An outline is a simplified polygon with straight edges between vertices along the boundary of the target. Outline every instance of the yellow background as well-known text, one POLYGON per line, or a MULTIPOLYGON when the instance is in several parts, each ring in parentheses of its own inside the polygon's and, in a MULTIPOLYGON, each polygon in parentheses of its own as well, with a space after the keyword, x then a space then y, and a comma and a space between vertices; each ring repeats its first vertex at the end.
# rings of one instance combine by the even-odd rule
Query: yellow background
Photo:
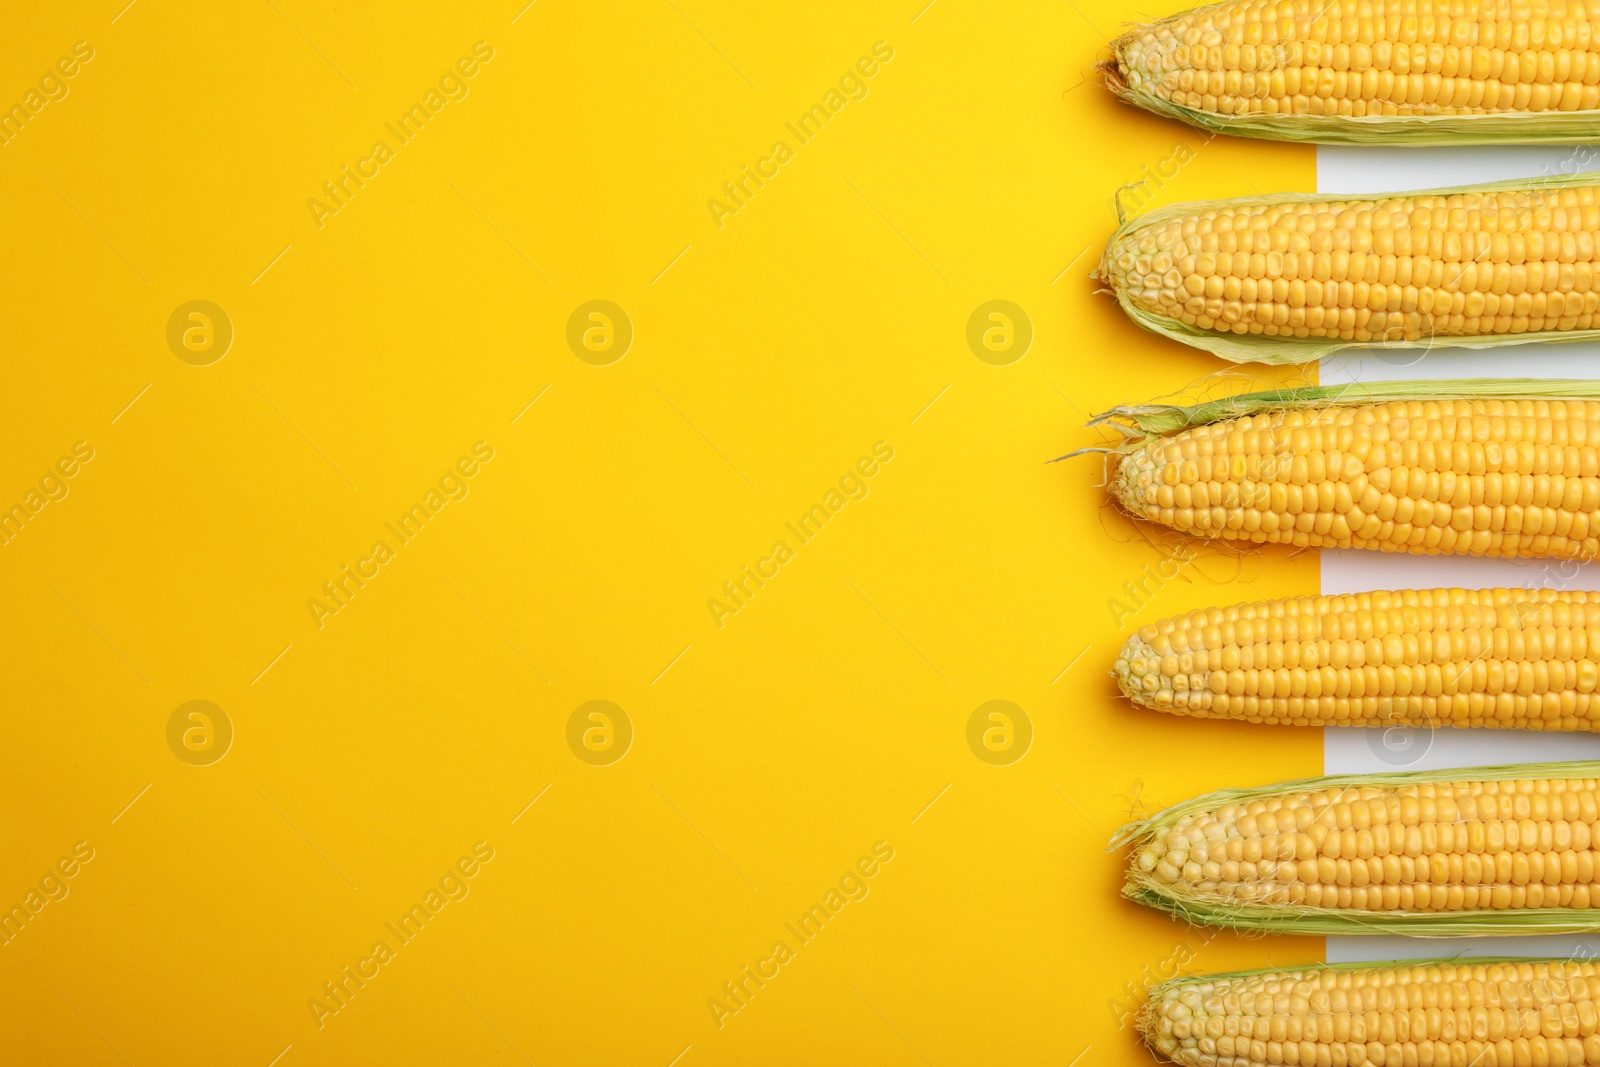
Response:
POLYGON ((1107 33, 1144 12, 1103 0, 994 5, 962 0, 766 5, 690 0, 399 5, 113 1, 19 8, 0 42, 0 102, 17 101, 80 39, 96 55, 0 154, 8 224, 0 504, 16 504, 81 439, 96 455, 0 554, 5 611, 1 903, 9 909, 79 840, 97 854, 0 954, 0 1060, 34 1064, 650 1064, 1134 1064, 1146 1058, 1112 1008, 1144 975, 1317 959, 1320 941, 1203 936, 1122 902, 1106 837, 1136 805, 1320 771, 1321 734, 1168 720, 1123 707, 1105 673, 1130 626, 1195 606, 1316 590, 1314 556, 1238 568, 1216 559, 1187 569, 1120 625, 1107 603, 1162 558, 1104 506, 1097 460, 1043 461, 1099 439, 1084 414, 1182 389, 1216 364, 1131 328, 1086 277, 1115 222, 1110 195, 1186 143, 1194 154, 1151 202, 1314 186, 1311 149, 1214 140, 1114 105, 1091 75, 1107 33), (322 629, 306 606, 480 439, 496 457, 322 629), (706 606, 880 440, 894 460, 720 630, 706 606), (496 858, 321 1029, 308 1004, 480 840, 496 858), (880 840, 895 858, 737 1014, 717 1024, 708 1004, 880 840), (1036 336, 1021 361, 994 367, 967 348, 967 316, 991 298, 1025 308, 1036 336), (636 335, 624 359, 593 367, 567 348, 567 317, 592 298, 625 308, 636 335), (193 367, 167 348, 167 318, 192 298, 219 304, 236 332, 224 359, 193 367), (622 761, 591 767, 567 746, 568 717, 596 698, 624 708, 636 736, 622 761), (196 698, 222 707, 236 734, 220 763, 188 766, 167 746, 168 717, 196 698), (972 710, 1000 698, 1026 710, 1032 749, 1009 767, 980 762, 965 740, 972 710), (384 131, 480 39, 495 55, 408 146, 384 131), (895 54, 808 145, 784 131, 880 40, 895 54), (319 229, 306 202, 382 138, 396 157, 319 229), (782 138, 795 158, 719 229, 706 202, 782 138))

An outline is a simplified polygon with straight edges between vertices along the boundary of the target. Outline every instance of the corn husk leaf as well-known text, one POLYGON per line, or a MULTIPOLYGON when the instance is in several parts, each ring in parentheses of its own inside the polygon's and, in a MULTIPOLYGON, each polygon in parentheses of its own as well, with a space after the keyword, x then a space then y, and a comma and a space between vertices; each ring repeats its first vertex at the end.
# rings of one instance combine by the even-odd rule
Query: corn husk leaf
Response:
POLYGON ((1600 380, 1503 379, 1442 379, 1438 380, 1376 382, 1306 386, 1234 395, 1192 405, 1160 404, 1122 405, 1095 416, 1088 425, 1109 425, 1127 435, 1134 448, 1144 440, 1219 421, 1281 411, 1404 400, 1477 399, 1600 400, 1600 380))
POLYGON ((1321 962, 1214 973, 1178 975, 1146 987, 1152 999, 1169 988, 1188 984, 1287 973, 1314 973, 1396 969, 1448 965, 1543 964, 1558 967, 1565 965, 1600 967, 1600 961, 1586 958, 1498 956, 1461 956, 1432 957, 1394 960, 1370 960, 1329 963, 1321 962))
MULTIPOLYGON (((1356 342, 1339 339, 1278 337, 1208 330, 1134 306, 1128 295, 1113 284, 1114 270, 1105 256, 1091 276, 1107 284, 1123 311, 1140 327, 1237 363, 1292 364, 1311 362, 1338 352, 1363 349, 1410 350, 1441 348, 1479 349, 1544 342, 1600 339, 1600 329, 1456 337, 1427 337, 1414 340, 1356 342)), ((1377 195, 1353 195, 1286 193, 1181 203, 1165 206, 1123 222, 1107 242, 1107 254, 1120 238, 1140 228, 1199 211, 1291 203, 1337 202, 1342 203, 1373 203, 1400 198, 1524 190, 1530 193, 1529 210, 1538 210, 1541 191, 1600 185, 1600 173, 1580 173, 1516 179, 1484 184, 1377 195)))
MULTIPOLYGON (((1320 935, 1398 934, 1424 937, 1582 933, 1600 931, 1600 907, 1582 910, 1554 908, 1436 912, 1410 911, 1378 912, 1284 904, 1245 903, 1215 900, 1178 885, 1162 883, 1130 863, 1123 889, 1123 896, 1196 924, 1228 927, 1244 931, 1320 935)), ((1149 818, 1126 825, 1112 838, 1110 849, 1131 846, 1134 850, 1172 827, 1182 816, 1272 796, 1352 786, 1390 787, 1423 782, 1600 778, 1600 760, 1333 776, 1305 779, 1254 788, 1220 790, 1174 805, 1149 818)))

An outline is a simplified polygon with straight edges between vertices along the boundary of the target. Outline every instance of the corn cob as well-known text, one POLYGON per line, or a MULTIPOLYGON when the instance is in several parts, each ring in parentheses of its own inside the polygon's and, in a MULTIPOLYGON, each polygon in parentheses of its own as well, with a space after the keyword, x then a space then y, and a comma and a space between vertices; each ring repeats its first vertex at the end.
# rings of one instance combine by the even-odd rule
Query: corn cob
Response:
POLYGON ((1478 959, 1328 965, 1178 978, 1155 986, 1136 1023, 1154 1054, 1182 1067, 1265 1067, 1269 1065, 1429 1067, 1590 1067, 1600 1063, 1600 965, 1585 959, 1478 959))
POLYGON ((1600 337, 1600 250, 1600 176, 1582 173, 1384 197, 1352 198, 1291 194, 1172 205, 1126 222, 1112 235, 1096 273, 1136 324, 1236 362, 1303 363, 1345 348, 1414 348, 1442 344, 1475 347, 1600 337))
POLYGON ((1113 409, 1095 422, 1113 420, 1134 439, 1109 456, 1108 479, 1112 497, 1132 516, 1164 525, 1189 536, 1241 542, 1507 557, 1593 559, 1600 554, 1600 383, 1485 380, 1389 383, 1309 388, 1240 396, 1193 407, 1151 405, 1113 409))
POLYGON ((1112 844, 1133 843, 1123 895, 1191 921, 1246 929, 1301 933, 1394 933, 1426 935, 1600 931, 1600 761, 1322 778, 1202 796, 1123 829, 1112 844))
POLYGON ((1600 723, 1600 593, 1512 589, 1439 589, 1307 597, 1201 610, 1147 625, 1129 637, 1112 671, 1123 693, 1136 704, 1176 714, 1308 726, 1395 727, 1498 727, 1537 730, 1596 731, 1600 723))
POLYGON ((1348 143, 1468 144, 1497 142, 1572 143, 1590 139, 1600 97, 1600 9, 1590 3, 1551 0, 1415 0, 1377 5, 1363 0, 1227 0, 1133 28, 1112 44, 1112 60, 1103 66, 1109 89, 1130 103, 1209 131, 1285 140, 1348 143))

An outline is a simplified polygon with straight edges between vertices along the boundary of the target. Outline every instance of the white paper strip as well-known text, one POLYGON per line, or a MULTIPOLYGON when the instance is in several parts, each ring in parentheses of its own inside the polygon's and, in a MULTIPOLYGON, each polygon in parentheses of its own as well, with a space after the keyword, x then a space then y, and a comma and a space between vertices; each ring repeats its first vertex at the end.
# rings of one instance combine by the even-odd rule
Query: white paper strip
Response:
MULTIPOLYGON (((1600 153, 1591 147, 1512 147, 1447 149, 1322 147, 1317 152, 1319 192, 1361 194, 1433 188, 1600 168, 1600 153)), ((1600 759, 1600 734, 1550 734, 1481 730, 1404 731, 1327 729, 1324 736, 1325 773, 1366 773, 1386 770, 1423 769, 1563 759, 1600 759)), ((1324 593, 1449 586, 1484 588, 1498 585, 1600 590, 1600 566, 1326 550, 1321 554, 1321 588, 1324 593)), ((1324 360, 1320 372, 1322 382, 1481 377, 1600 378, 1600 343, 1527 345, 1488 351, 1443 350, 1427 353, 1390 351, 1324 360)), ((1562 955, 1577 952, 1600 955, 1600 937, 1529 937, 1429 940, 1382 936, 1327 938, 1328 962, 1462 955, 1562 955)))

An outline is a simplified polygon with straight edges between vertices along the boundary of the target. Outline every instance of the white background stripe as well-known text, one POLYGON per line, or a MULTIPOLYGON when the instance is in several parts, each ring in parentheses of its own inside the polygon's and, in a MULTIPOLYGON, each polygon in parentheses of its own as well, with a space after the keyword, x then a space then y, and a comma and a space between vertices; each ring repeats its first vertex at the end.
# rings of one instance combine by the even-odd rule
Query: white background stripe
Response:
MULTIPOLYGON (((1426 148, 1322 146, 1318 150, 1318 189, 1325 193, 1373 193, 1432 188, 1600 168, 1600 159, 1580 167, 1594 152, 1563 147, 1426 148)), ((1600 759, 1600 734, 1559 734, 1485 730, 1401 731, 1325 729, 1324 760, 1326 774, 1453 767, 1559 759, 1600 759)), ((1475 588, 1506 586, 1600 590, 1600 566, 1342 551, 1321 552, 1321 588, 1324 593, 1449 586, 1475 588)), ((1389 351, 1323 360, 1321 382, 1487 377, 1600 378, 1600 342, 1563 345, 1541 344, 1474 352, 1459 349, 1428 352, 1389 351)), ((1600 937, 1475 938, 1444 941, 1383 937, 1328 937, 1327 958, 1330 962, 1458 955, 1563 955, 1584 947, 1586 954, 1600 952, 1600 937)))

